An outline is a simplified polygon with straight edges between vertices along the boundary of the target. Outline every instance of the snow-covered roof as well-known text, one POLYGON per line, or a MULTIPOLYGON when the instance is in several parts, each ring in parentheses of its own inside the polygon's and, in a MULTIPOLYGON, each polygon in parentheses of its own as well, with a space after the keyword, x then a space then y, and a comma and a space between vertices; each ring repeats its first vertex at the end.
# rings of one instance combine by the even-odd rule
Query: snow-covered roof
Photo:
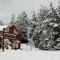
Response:
POLYGON ((4 30, 3 29, 3 28, 7 28, 8 26, 9 25, 1 26, 0 24, 0 31, 4 30))

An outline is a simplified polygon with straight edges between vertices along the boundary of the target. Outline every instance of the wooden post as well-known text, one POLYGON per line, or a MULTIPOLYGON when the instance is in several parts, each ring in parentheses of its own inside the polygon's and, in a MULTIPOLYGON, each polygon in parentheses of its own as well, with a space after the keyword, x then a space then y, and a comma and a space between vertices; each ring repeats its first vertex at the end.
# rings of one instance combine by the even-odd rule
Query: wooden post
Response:
POLYGON ((2 32, 3 37, 2 42, 2 49, 4 52, 4 32, 5 28, 3 28, 3 34, 2 32))

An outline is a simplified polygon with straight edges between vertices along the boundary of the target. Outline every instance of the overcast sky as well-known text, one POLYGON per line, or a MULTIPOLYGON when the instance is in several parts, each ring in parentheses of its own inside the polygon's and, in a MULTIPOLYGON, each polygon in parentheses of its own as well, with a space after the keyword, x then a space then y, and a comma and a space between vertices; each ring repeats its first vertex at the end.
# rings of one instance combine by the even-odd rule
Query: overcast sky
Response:
POLYGON ((58 4, 58 0, 0 0, 0 20, 3 20, 3 22, 9 22, 9 18, 13 12, 16 16, 17 15, 23 11, 24 11, 28 12, 26 13, 30 15, 32 12, 33 11, 35 10, 36 12, 40 7, 40 5, 49 6, 49 4, 51 1, 54 5, 55 6, 59 5, 58 4))

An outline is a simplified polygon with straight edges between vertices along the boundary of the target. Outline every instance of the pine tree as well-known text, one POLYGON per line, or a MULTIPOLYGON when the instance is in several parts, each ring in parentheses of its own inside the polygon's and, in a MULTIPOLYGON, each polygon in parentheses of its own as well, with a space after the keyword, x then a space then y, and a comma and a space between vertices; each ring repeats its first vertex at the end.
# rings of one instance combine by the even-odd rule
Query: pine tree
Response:
POLYGON ((15 16, 16 15, 12 14, 10 24, 14 24, 15 22, 15 16))
POLYGON ((54 46, 55 42, 56 43, 55 35, 58 35, 58 31, 54 31, 57 30, 59 30, 55 28, 59 26, 57 26, 58 24, 56 23, 58 23, 60 18, 59 17, 57 13, 57 11, 50 2, 50 8, 49 9, 45 7, 46 8, 42 7, 39 11, 40 11, 38 14, 38 22, 39 20, 38 26, 36 30, 36 32, 33 37, 33 40, 35 40, 34 44, 35 42, 35 47, 37 47, 41 49, 50 49, 48 50, 54 49, 55 44, 54 46))
POLYGON ((27 40, 27 36, 28 26, 28 18, 26 12, 25 11, 23 12, 17 16, 17 18, 16 22, 15 22, 17 26, 22 32, 24 36, 23 40, 24 39, 27 40))

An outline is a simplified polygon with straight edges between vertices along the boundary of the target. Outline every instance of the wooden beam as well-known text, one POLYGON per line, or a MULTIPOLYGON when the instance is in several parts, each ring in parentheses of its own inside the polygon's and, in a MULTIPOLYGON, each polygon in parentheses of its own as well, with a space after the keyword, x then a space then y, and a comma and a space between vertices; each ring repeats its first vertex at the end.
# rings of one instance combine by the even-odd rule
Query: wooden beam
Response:
POLYGON ((2 49, 4 52, 4 34, 5 28, 3 28, 3 34, 2 45, 2 49))

